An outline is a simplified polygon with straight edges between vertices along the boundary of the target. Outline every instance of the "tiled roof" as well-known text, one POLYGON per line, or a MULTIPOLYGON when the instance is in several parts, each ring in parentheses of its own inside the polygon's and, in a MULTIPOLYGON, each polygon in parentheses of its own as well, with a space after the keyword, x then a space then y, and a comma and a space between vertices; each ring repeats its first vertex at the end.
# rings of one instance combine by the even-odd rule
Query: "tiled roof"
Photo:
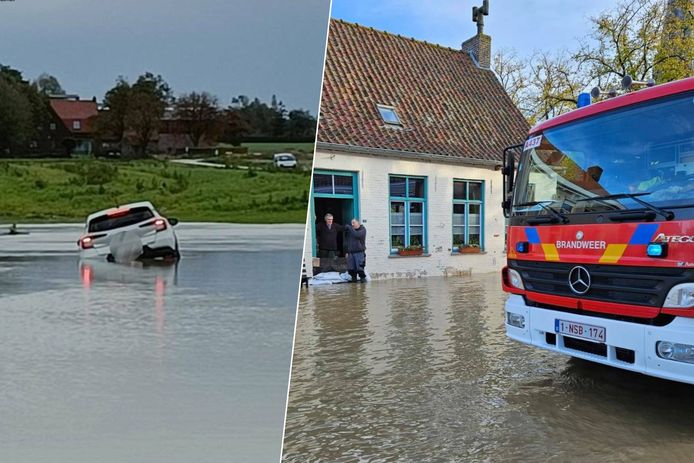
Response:
POLYGON ((67 99, 59 99, 51 98, 50 105, 59 118, 64 122, 69 130, 72 130, 72 120, 81 120, 83 128, 81 131, 87 131, 91 129, 91 124, 94 118, 98 116, 98 110, 97 103, 90 100, 82 101, 67 99))
POLYGON ((322 97, 318 142, 431 154, 463 158, 500 161, 504 147, 523 142, 530 127, 508 96, 492 71, 478 68, 469 56, 461 51, 395 35, 339 20, 331 20, 322 97), (402 128, 387 126, 379 115, 377 104, 394 106, 402 122, 402 128))

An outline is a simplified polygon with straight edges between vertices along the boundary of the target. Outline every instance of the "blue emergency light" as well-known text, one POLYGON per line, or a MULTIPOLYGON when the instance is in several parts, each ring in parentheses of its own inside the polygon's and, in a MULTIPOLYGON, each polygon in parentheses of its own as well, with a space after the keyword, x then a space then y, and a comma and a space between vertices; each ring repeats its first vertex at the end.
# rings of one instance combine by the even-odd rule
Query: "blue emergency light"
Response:
POLYGON ((529 251, 529 242, 525 241, 521 241, 523 242, 517 242, 516 245, 516 251, 519 253, 528 253, 529 251))
POLYGON ((651 257, 660 258, 666 257, 667 253, 667 243, 649 243, 646 250, 647 256, 651 257))
POLYGON ((577 104, 577 108, 579 108, 590 105, 591 103, 591 97, 590 93, 587 93, 583 92, 585 93, 581 93, 578 95, 577 104))

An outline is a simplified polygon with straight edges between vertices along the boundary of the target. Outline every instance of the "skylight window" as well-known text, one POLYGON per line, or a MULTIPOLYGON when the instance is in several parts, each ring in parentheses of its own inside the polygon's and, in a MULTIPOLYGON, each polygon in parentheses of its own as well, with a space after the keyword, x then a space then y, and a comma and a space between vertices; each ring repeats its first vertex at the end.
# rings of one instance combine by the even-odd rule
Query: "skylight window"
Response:
POLYGON ((377 105, 380 114, 382 118, 386 124, 401 126, 402 124, 399 117, 396 112, 394 107, 382 105, 377 105))

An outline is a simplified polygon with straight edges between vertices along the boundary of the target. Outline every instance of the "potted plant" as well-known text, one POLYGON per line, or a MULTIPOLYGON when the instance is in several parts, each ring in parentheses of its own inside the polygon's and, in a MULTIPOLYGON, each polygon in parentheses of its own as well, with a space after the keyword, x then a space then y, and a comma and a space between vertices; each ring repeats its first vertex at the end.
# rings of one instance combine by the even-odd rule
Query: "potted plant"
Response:
POLYGON ((480 249, 479 244, 460 244, 458 248, 458 252, 460 253, 469 254, 476 253, 480 253, 480 249))
POLYGON ((423 253, 423 247, 420 245, 413 245, 409 246, 398 248, 398 255, 405 256, 413 256, 422 255, 423 253))

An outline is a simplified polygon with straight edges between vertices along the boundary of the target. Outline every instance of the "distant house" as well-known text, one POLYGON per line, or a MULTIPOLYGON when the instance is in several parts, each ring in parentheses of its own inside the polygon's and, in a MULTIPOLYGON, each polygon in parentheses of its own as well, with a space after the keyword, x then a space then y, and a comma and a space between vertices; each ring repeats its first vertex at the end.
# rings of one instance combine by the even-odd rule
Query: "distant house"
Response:
POLYGON ((99 113, 96 100, 81 100, 76 96, 65 96, 63 97, 50 97, 49 102, 51 117, 48 127, 44 127, 43 131, 46 135, 45 139, 49 141, 48 152, 68 152, 74 154, 92 154, 94 150, 94 140, 96 120, 99 113))
MULTIPOLYGON (((151 149, 155 152, 165 154, 179 154, 185 152, 186 147, 192 149, 194 145, 191 137, 188 132, 188 125, 190 121, 180 118, 172 108, 167 108, 161 121, 161 124, 157 134, 155 142, 151 149)), ((216 145, 216 140, 203 137, 199 142, 199 149, 209 148, 216 145)))
MULTIPOLYGON (((164 112, 159 124, 158 129, 153 132, 148 144, 147 151, 153 154, 167 154, 172 155, 185 153, 186 149, 193 150, 194 145, 191 137, 188 132, 188 125, 189 121, 182 119, 176 115, 174 109, 169 107, 164 112)), ((104 153, 111 151, 116 151, 120 152, 124 155, 131 155, 135 153, 138 142, 135 131, 129 130, 124 134, 124 143, 121 144, 120 141, 110 137, 102 141, 101 151, 104 153)), ((208 149, 216 145, 216 140, 203 137, 200 141, 197 149, 208 149)), ((102 111, 108 111, 107 108, 102 111)))
MULTIPOLYGON (((481 32, 464 42, 461 49, 453 49, 333 19, 330 26, 312 189, 306 251, 307 262, 316 256, 315 225, 327 213, 332 213, 337 223, 347 223, 353 217, 360 217, 367 228, 367 271, 375 278, 409 277, 492 271, 498 269, 503 262, 505 222, 500 205, 502 198, 501 158, 504 147, 523 142, 529 126, 490 68, 491 38, 481 32)), ((326 269, 326 262, 313 259, 315 271, 326 269)))

